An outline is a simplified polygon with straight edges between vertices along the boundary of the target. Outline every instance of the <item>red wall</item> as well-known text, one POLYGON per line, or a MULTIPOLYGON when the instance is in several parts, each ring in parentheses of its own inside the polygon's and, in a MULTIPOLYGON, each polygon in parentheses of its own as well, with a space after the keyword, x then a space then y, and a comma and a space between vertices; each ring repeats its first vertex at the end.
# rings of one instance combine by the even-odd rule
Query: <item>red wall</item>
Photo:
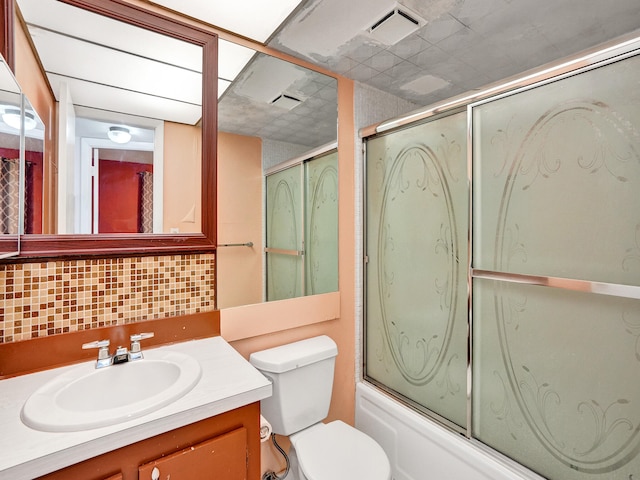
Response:
POLYGON ((139 201, 139 179, 138 172, 147 171, 152 173, 153 165, 119 161, 101 160, 99 166, 99 233, 138 233, 139 201))

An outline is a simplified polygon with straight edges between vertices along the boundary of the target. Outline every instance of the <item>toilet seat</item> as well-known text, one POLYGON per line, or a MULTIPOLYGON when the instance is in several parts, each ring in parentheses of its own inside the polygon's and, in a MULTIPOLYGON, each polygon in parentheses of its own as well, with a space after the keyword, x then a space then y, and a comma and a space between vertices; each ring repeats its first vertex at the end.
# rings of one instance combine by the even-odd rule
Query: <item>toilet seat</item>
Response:
POLYGON ((327 424, 320 423, 291 436, 290 440, 296 451, 301 470, 308 480, 352 480, 356 479, 379 480, 390 480, 390 464, 382 447, 369 436, 339 420, 327 424))

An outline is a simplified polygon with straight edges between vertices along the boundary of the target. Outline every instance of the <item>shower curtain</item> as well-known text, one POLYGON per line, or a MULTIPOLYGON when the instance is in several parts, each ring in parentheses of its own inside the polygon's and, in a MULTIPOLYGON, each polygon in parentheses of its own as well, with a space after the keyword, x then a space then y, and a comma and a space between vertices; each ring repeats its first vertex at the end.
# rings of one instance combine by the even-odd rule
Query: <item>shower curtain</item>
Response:
POLYGON ((18 234, 19 224, 19 190, 20 180, 19 176, 20 168, 20 163, 19 159, 14 159, 2 158, 0 170, 0 208, 1 212, 0 223, 0 233, 5 234, 18 234))
POLYGON ((138 233, 153 233, 153 172, 139 172, 139 198, 138 233))

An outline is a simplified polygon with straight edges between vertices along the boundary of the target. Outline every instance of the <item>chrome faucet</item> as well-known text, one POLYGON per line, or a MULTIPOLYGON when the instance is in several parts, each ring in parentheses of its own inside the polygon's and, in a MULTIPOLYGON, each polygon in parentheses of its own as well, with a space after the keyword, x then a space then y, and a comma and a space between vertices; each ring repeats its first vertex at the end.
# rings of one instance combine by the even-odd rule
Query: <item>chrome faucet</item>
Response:
POLYGON ((101 368, 116 364, 142 359, 143 355, 140 346, 140 341, 154 336, 153 332, 134 334, 130 336, 131 347, 128 351, 126 347, 118 346, 112 356, 109 352, 110 340, 105 340, 93 341, 82 345, 82 349, 98 348, 98 358, 96 364, 96 368, 101 368))
POLYGON ((129 359, 128 352, 126 347, 118 346, 112 357, 113 359, 113 365, 127 362, 129 359))
POLYGON ((113 357, 110 355, 109 350, 110 340, 100 340, 97 341, 86 343, 82 345, 82 349, 98 348, 98 358, 96 364, 96 368, 101 368, 109 366, 113 364, 113 357))

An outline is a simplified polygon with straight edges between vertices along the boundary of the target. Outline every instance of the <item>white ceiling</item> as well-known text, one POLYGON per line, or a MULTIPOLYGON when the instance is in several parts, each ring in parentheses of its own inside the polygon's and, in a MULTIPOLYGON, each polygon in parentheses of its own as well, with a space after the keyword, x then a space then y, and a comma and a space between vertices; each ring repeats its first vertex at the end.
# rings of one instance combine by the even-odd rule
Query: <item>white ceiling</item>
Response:
POLYGON ((61 100, 61 91, 68 86, 75 105, 195 125, 201 119, 202 87, 202 51, 201 47, 103 17, 54 0, 18 0, 18 5, 26 21, 33 41, 57 100, 61 100))
MULTIPOLYGON (((574 54, 598 44, 637 30, 640 26, 640 0, 617 0, 606 2, 597 0, 303 0, 291 16, 279 27, 273 35, 264 33, 261 38, 242 29, 251 23, 249 17, 261 18, 257 10, 250 8, 242 1, 229 2, 218 0, 156 1, 217 26, 258 40, 270 37, 269 46, 386 92, 419 106, 430 105, 574 54), (417 30, 393 45, 386 44, 369 33, 369 28, 395 8, 400 8, 420 20, 420 26, 417 30), (225 15, 216 13, 217 8, 225 9, 225 15)), ((229 99, 222 96, 222 111, 245 112, 245 118, 260 118, 259 109, 248 109, 246 98, 229 109, 229 99)))
POLYGON ((308 0, 269 43, 271 47, 292 54, 343 75, 423 106, 431 104, 562 58, 640 28, 640 0, 401 0, 401 4, 428 22, 396 45, 386 45, 374 39, 366 30, 398 4, 391 0, 308 0))
MULTIPOLYGON (((640 25, 640 0, 616 0, 609 2, 590 0, 403 0, 254 0, 157 0, 152 2, 216 26, 245 36, 421 106, 429 105, 573 54, 637 29, 640 25), (372 36, 367 30, 393 8, 401 8, 420 19, 420 28, 393 45, 388 45, 372 36)), ((63 81, 72 87, 72 97, 81 104, 102 100, 96 108, 125 109, 137 115, 194 124, 200 117, 200 48, 98 17, 53 0, 16 0, 32 32, 42 59, 54 89, 63 81), (134 71, 132 56, 153 67, 150 74, 134 71), (69 62, 71 51, 80 54, 83 61, 69 62), (162 85, 159 78, 174 79, 174 87, 162 85), (80 86, 88 88, 88 93, 81 93, 80 86)), ((249 105, 250 96, 233 88, 253 77, 265 97, 277 92, 273 73, 268 77, 256 70, 258 58, 251 49, 221 40, 219 49, 220 65, 220 119, 229 127, 289 138, 288 129, 311 129, 335 119, 335 86, 314 89, 331 100, 321 103, 305 102, 292 110, 296 115, 265 113, 264 105, 249 105), (301 116, 311 109, 324 109, 326 115, 308 126, 301 116), (230 85, 234 90, 223 94, 230 85)), ((301 73, 282 64, 282 68, 295 76, 301 73)))
POLYGON ((204 22, 238 34, 261 43, 265 43, 301 2, 301 0, 202 0, 154 0, 150 2, 197 19, 204 22))
MULTIPOLYGON (((105 112, 109 122, 114 122, 111 112, 196 125, 201 117, 202 81, 201 73, 202 51, 199 47, 100 16, 54 0, 18 0, 18 4, 57 100, 61 99, 63 89, 68 88, 75 107, 86 107, 105 112)), ((299 4, 300 0, 275 0, 268 2, 243 0, 238 2, 183 2, 159 1, 154 3, 210 23, 215 19, 224 24, 223 28, 236 31, 245 36, 262 42, 266 41, 299 4), (254 12, 248 17, 244 18, 245 12, 254 12)), ((219 62, 218 97, 222 96, 240 73, 244 71, 255 54, 254 50, 221 39, 218 46, 219 62)))

